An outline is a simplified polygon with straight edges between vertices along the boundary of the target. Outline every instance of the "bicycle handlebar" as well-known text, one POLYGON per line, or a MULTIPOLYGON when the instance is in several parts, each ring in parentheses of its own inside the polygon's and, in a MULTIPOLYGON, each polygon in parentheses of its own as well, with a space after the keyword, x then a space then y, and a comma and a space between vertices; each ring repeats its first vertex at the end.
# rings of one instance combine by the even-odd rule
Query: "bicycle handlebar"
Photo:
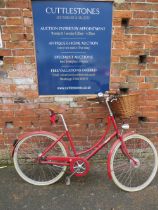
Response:
POLYGON ((98 96, 95 96, 87 97, 87 100, 92 101, 96 101, 97 99, 97 101, 101 99, 104 99, 105 102, 105 100, 108 101, 117 100, 117 95, 118 95, 116 91, 106 91, 105 94, 101 92, 96 95, 98 96))

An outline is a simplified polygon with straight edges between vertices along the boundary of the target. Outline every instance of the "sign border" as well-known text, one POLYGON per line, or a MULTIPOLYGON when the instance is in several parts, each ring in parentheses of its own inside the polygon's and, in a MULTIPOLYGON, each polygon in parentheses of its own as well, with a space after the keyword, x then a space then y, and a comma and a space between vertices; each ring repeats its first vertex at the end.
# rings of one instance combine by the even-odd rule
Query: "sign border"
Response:
MULTIPOLYGON (((35 36, 34 21, 33 22, 33 29, 34 45, 35 58, 36 72, 36 78, 38 95, 40 98, 45 97, 43 98, 50 97, 66 97, 64 96, 72 98, 75 97, 83 97, 92 96, 96 96, 97 94, 93 93, 95 94, 57 94, 45 95, 39 94, 39 84, 38 77, 37 62, 36 51, 35 36)), ((112 4, 112 12, 113 10, 113 5, 115 1, 116 0, 73 0, 75 1, 69 0, 64 0, 66 2, 90 2, 88 3, 93 2, 111 2, 112 4)), ((110 76, 111 74, 111 61, 110 63, 109 80, 109 88, 110 90, 111 82, 110 76)), ((64 1, 62 0, 49 0, 48 1, 53 2, 57 2, 64 1)), ((31 0, 31 2, 35 1, 39 1, 43 2, 45 0, 31 0)), ((113 22, 113 11, 112 13, 112 24, 113 22)), ((111 51, 110 57, 112 57, 112 48, 111 51)), ((112 36, 111 38, 111 48, 112 46, 112 36)), ((32 11, 32 20, 33 18, 33 9, 32 11)), ((31 9, 32 7, 32 2, 31 4, 31 9)), ((113 28, 113 23, 112 26, 113 28)))

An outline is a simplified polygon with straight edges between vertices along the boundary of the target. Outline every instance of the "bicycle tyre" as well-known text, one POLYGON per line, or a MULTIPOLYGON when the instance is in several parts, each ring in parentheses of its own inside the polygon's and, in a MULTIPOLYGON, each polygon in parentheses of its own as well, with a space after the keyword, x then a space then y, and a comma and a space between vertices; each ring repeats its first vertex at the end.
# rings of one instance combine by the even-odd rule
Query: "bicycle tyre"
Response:
MULTIPOLYGON (((67 166, 61 166, 46 164, 42 164, 36 161, 35 161, 40 153, 44 151, 44 149, 54 141, 58 138, 52 135, 44 134, 40 133, 29 135, 21 140, 17 145, 14 152, 13 160, 15 168, 20 177, 30 184, 41 186, 42 185, 49 185, 54 183, 58 181, 64 174, 66 170, 67 166)), ((67 153, 64 146, 61 142, 57 142, 55 146, 47 155, 63 156, 66 157, 67 153)))
POLYGON ((121 142, 118 143, 115 148, 111 157, 110 165, 112 178, 115 184, 124 191, 133 192, 141 190, 148 186, 151 183, 155 176, 157 171, 158 165, 158 157, 156 149, 152 142, 147 138, 141 135, 136 134, 132 134, 134 135, 127 136, 124 140, 130 153, 134 159, 138 162, 138 166, 134 166, 127 156, 124 155, 121 150, 121 142))

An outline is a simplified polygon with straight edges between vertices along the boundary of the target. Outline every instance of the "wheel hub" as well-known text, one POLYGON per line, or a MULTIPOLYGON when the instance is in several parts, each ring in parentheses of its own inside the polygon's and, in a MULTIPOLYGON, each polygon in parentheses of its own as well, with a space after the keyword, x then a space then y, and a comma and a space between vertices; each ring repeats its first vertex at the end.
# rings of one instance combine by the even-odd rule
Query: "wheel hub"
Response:
POLYGON ((140 166, 140 162, 137 158, 133 158, 133 160, 130 160, 130 163, 131 167, 135 168, 139 168, 140 166))

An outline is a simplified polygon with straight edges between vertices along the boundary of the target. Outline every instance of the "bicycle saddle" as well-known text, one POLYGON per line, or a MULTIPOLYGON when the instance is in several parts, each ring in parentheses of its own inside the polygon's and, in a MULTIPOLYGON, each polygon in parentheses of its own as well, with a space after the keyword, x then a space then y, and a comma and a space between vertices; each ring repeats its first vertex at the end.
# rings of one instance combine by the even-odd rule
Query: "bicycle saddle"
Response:
POLYGON ((66 105, 58 105, 54 104, 50 106, 49 109, 51 111, 55 113, 57 113, 61 114, 67 110, 68 108, 68 106, 66 105))

